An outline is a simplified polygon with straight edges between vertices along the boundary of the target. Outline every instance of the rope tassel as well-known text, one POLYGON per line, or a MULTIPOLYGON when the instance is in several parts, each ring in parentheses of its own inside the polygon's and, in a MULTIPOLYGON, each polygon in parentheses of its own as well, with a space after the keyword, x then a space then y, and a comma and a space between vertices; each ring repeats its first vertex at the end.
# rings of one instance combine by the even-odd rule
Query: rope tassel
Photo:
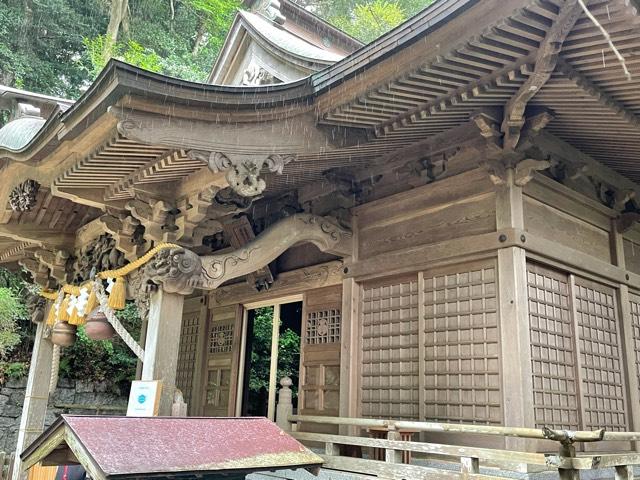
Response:
POLYGON ((114 283, 109 296, 109 307, 115 310, 121 310, 125 308, 126 304, 126 283, 123 275, 122 277, 117 277, 114 283))

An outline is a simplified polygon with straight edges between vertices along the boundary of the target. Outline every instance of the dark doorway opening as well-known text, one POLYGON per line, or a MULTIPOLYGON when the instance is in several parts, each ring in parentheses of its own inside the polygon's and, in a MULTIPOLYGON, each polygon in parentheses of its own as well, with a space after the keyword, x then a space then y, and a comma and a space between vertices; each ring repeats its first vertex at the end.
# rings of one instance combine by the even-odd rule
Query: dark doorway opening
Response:
POLYGON ((279 380, 286 375, 293 379, 294 400, 294 408, 297 408, 300 356, 300 342, 302 330, 302 302, 294 302, 280 305, 280 320, 277 330, 278 346, 276 359, 272 359, 272 340, 274 336, 274 307, 270 306, 249 310, 247 317, 247 326, 246 351, 243 387, 242 416, 268 416, 270 390, 274 387, 270 382, 274 369, 276 373, 276 392, 279 387, 279 380))

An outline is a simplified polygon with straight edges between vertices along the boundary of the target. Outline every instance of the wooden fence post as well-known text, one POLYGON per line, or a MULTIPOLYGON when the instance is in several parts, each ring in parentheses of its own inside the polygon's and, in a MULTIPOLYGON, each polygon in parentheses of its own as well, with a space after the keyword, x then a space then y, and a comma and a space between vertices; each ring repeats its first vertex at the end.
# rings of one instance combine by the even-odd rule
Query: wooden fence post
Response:
POLYGON ((283 431, 292 431, 292 424, 289 422, 288 417, 293 414, 292 392, 291 387, 293 383, 291 377, 283 377, 280 382, 281 387, 278 396, 278 402, 276 412, 276 423, 283 431))
MULTIPOLYGON (((560 480, 580 480, 580 474, 579 470, 573 469, 568 469, 558 468, 559 476, 560 480)), ((575 445, 567 443, 562 443, 559 452, 560 457, 571 458, 575 457, 575 445)))
MULTIPOLYGON (((401 464, 403 459, 402 456, 402 452, 397 450, 391 449, 385 449, 385 461, 388 463, 401 464)), ((389 430, 387 434, 387 440, 397 441, 401 440, 401 436, 394 425, 389 425, 389 430)))

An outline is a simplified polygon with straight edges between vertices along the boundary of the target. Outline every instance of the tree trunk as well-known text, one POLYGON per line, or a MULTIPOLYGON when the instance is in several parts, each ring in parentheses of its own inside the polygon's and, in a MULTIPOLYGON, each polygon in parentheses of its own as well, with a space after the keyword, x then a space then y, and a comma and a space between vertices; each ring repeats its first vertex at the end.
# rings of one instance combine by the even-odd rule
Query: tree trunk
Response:
POLYGON ((113 49, 118 39, 120 27, 127 22, 128 0, 112 0, 111 4, 109 22, 106 33, 103 54, 103 56, 105 63, 110 59, 113 53, 113 49))
POLYGON ((194 43, 192 54, 195 57, 199 52, 206 39, 206 28, 204 23, 201 19, 198 29, 194 43))

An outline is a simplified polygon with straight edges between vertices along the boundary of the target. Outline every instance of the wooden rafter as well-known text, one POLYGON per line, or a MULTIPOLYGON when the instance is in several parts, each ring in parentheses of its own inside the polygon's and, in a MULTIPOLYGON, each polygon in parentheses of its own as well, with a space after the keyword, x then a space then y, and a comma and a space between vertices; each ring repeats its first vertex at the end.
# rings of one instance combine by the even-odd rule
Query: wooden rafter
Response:
POLYGON ((533 73, 524 83, 517 92, 509 101, 505 107, 504 117, 501 129, 504 135, 504 148, 510 150, 514 150, 518 144, 520 133, 525 121, 524 114, 527 104, 550 78, 556 67, 563 43, 582 13, 582 9, 576 0, 570 0, 563 5, 556 20, 539 48, 533 73))
POLYGON ((599 102, 604 106, 614 111, 618 115, 631 124, 636 127, 640 127, 640 118, 624 105, 613 98, 592 82, 585 76, 573 68, 563 59, 559 59, 558 64, 558 68, 573 82, 579 87, 599 102))

